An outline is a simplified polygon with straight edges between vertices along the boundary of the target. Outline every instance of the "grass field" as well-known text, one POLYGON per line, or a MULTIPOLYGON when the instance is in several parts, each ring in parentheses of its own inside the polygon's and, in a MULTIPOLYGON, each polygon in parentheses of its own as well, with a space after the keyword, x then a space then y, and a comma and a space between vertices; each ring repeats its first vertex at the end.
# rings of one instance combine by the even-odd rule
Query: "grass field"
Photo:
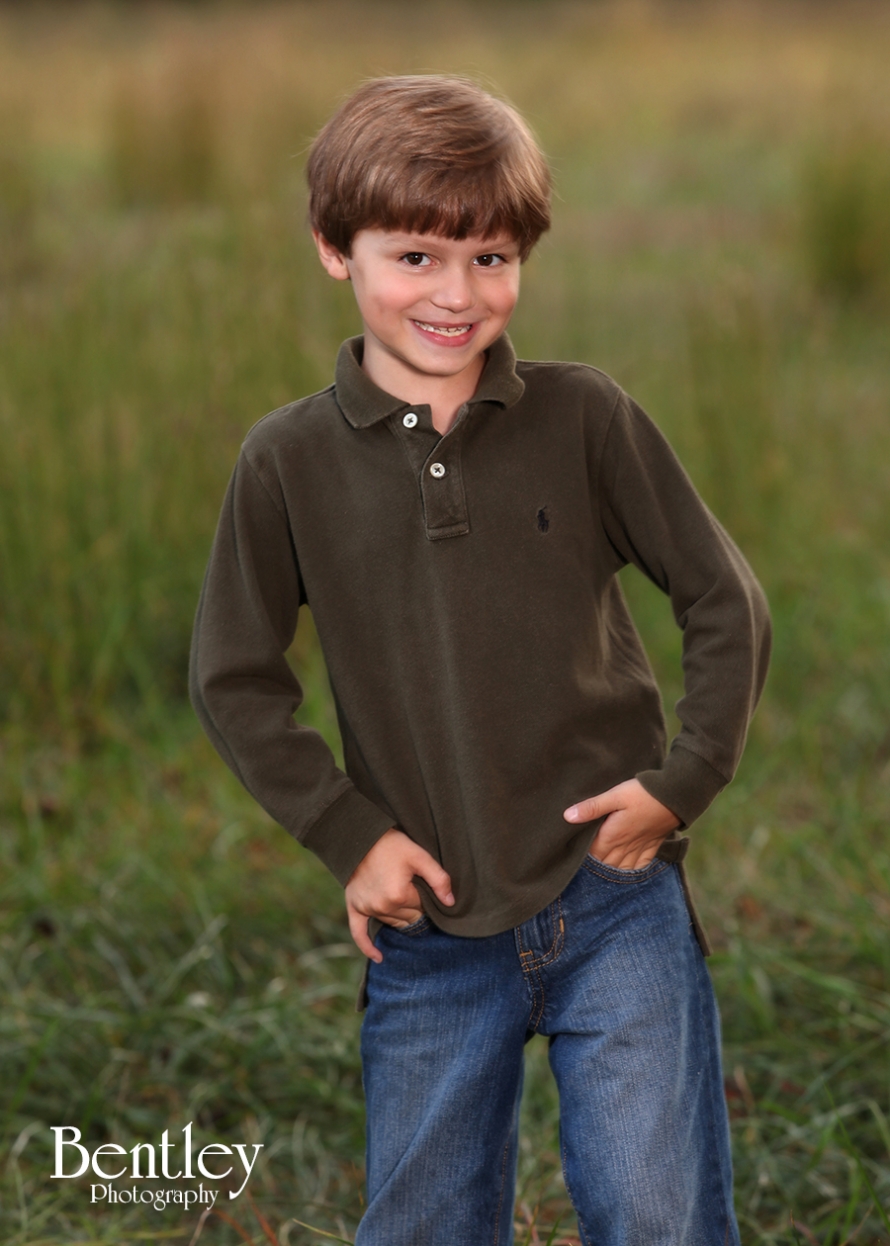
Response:
MULTIPOLYGON (((351 1241, 362 1207, 362 1111, 353 997, 360 970, 333 880, 244 796, 200 735, 184 697, 190 623, 222 492, 244 431, 267 410, 328 383, 338 341, 358 328, 348 292, 327 281, 309 250, 301 169, 308 139, 345 92, 367 74, 420 71, 466 72, 493 84, 526 111, 553 160, 559 194, 553 230, 529 262, 512 336, 521 355, 588 360, 606 369, 642 402, 670 436, 707 500, 741 543, 770 595, 777 635, 773 670, 738 779, 695 829, 691 873, 716 950, 711 965, 721 1002, 742 1238, 747 1246, 890 1244, 890 506, 890 17, 884 5, 487 3, 481 6, 368 4, 0 7, 0 978, 1 1239, 9 1244, 351 1241), (246 1194, 210 1214, 91 1203, 89 1180, 53 1181, 51 1125, 77 1125, 90 1145, 157 1140, 194 1121, 196 1143, 265 1144, 246 1194)), ((559 1172, 555 1101, 542 1042, 529 1045, 516 1243, 579 1242, 559 1172)), ((664 601, 637 576, 625 584, 670 706, 679 694, 677 638, 664 601)), ((338 742, 309 618, 293 644, 308 696, 301 713, 338 742)))

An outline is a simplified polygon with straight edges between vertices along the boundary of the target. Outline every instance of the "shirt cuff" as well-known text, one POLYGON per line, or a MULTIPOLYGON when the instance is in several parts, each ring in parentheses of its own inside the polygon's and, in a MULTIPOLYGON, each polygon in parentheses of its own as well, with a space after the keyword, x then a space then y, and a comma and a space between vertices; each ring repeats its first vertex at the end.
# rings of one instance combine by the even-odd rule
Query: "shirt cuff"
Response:
POLYGON ((334 801, 301 839, 302 844, 316 854, 344 887, 356 867, 385 832, 393 827, 392 817, 381 810, 352 786, 334 801))
POLYGON ((690 826, 706 810, 728 781, 705 760, 684 747, 674 745, 661 769, 642 771, 635 776, 646 791, 675 814, 679 819, 683 828, 690 826))

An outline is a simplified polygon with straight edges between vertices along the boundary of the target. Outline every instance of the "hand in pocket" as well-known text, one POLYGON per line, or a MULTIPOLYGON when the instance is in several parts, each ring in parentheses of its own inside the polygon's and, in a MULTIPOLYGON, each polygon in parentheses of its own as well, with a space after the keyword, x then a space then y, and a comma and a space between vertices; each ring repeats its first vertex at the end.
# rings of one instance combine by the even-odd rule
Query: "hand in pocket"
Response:
POLYGON ((636 779, 631 779, 565 810, 564 817, 568 822, 581 823, 604 818, 590 846, 590 855, 608 865, 621 869, 642 869, 654 858, 664 838, 681 823, 674 813, 649 794, 636 779))

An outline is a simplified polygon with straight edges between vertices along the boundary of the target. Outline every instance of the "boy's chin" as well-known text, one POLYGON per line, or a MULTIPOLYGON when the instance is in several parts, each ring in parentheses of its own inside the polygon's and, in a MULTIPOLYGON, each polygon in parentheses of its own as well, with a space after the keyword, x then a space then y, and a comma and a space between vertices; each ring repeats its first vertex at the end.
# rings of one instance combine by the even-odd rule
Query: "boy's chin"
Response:
POLYGON ((431 377, 446 378, 463 374, 474 367, 480 359, 485 357, 486 347, 481 349, 470 351, 464 354, 454 354, 445 359, 427 358, 417 358, 406 361, 414 371, 431 377))

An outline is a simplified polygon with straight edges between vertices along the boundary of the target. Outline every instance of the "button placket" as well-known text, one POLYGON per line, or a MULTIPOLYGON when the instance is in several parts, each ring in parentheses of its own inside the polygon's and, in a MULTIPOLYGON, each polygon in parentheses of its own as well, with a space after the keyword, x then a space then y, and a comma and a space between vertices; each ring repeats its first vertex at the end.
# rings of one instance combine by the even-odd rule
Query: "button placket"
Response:
POLYGON ((424 411, 411 409, 396 416, 390 426, 395 437, 403 448, 415 479, 422 477, 429 459, 441 439, 431 425, 424 411))
POLYGON ((451 430, 443 436, 431 451, 421 477, 421 488, 427 537, 432 541, 469 533, 469 520, 461 468, 461 455, 466 423, 467 407, 462 410, 451 430))
POLYGON ((461 448, 469 408, 465 404, 448 434, 440 436, 432 426, 426 409, 404 411, 394 417, 389 426, 396 438, 400 442, 411 465, 420 490, 426 536, 432 540, 468 534, 469 523, 461 469, 461 448))

